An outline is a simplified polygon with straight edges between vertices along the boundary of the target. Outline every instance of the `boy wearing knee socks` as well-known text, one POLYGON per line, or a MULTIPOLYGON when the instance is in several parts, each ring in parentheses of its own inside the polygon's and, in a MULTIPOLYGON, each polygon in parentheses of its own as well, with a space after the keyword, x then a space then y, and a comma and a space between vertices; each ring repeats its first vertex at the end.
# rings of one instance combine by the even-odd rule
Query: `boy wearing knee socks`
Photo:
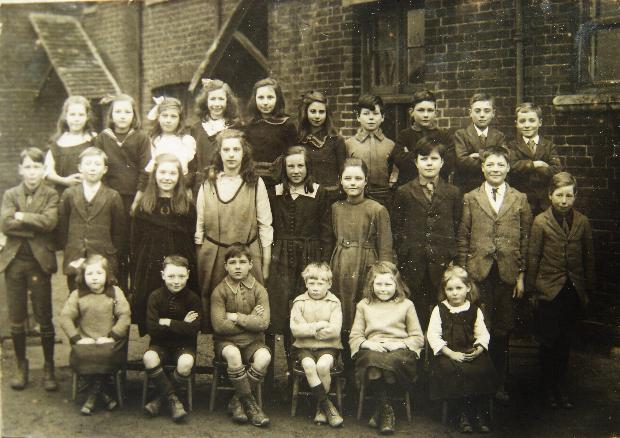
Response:
POLYGON ((162 368, 169 359, 175 360, 176 368, 173 374, 174 380, 180 384, 186 384, 195 362, 197 337, 201 320, 201 301, 197 294, 186 287, 190 273, 188 260, 182 256, 172 255, 165 258, 162 274, 165 286, 156 290, 149 296, 147 308, 147 326, 151 339, 149 350, 144 354, 143 359, 146 371, 154 382, 158 393, 156 398, 145 405, 144 410, 147 415, 154 416, 159 415, 162 399, 166 400, 169 405, 172 418, 175 422, 181 421, 187 414, 176 394, 175 388, 162 368))
POLYGON ((227 374, 235 388, 235 393, 228 406, 235 422, 243 423, 249 421, 256 426, 261 427, 269 425, 269 419, 258 404, 253 393, 264 378, 271 360, 271 352, 265 344, 264 333, 270 323, 270 311, 267 290, 251 275, 252 263, 250 250, 245 244, 235 243, 230 246, 224 257, 227 276, 213 291, 211 299, 211 320, 214 332, 215 358, 227 362, 227 374))
POLYGON ((343 420, 340 414, 329 398, 328 394, 331 384, 331 369, 338 359, 339 351, 342 347, 341 338, 342 314, 341 305, 339 299, 329 291, 332 281, 332 273, 327 263, 310 263, 301 274, 306 284, 306 292, 295 298, 291 311, 290 326, 295 340, 293 344, 295 356, 303 368, 309 385, 317 400, 317 410, 314 421, 319 424, 328 422, 330 426, 335 427, 342 425, 343 420))

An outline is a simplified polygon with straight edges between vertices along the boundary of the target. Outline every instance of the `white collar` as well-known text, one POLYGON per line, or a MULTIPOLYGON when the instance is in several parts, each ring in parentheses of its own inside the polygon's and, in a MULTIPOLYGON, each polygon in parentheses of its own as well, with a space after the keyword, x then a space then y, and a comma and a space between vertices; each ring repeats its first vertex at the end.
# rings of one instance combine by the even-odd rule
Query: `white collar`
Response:
POLYGON ((527 146, 532 139, 536 145, 538 145, 540 139, 538 134, 531 138, 529 138, 529 139, 523 136, 523 141, 527 146))
POLYGON ((500 185, 501 186, 495 187, 491 186, 488 182, 485 181, 484 186, 485 184, 485 190, 488 195, 492 195, 493 189, 496 188, 498 189, 497 194, 498 196, 502 197, 505 193, 506 189, 506 185, 507 186, 505 182, 500 185))
POLYGON ((485 138, 488 137, 488 133, 489 129, 488 125, 484 130, 480 130, 474 123, 474 127, 477 133, 478 137, 479 137, 482 135, 484 135, 485 138))
POLYGON ((226 128, 226 122, 224 118, 219 119, 215 120, 210 119, 202 123, 203 128, 207 134, 207 135, 212 136, 218 133, 226 128))
MULTIPOLYGON (((311 198, 315 198, 318 192, 319 184, 313 182, 313 189, 314 189, 312 193, 306 193, 303 187, 304 186, 297 188, 289 186, 289 191, 294 200, 298 195, 305 196, 311 198)), ((284 195, 284 185, 281 183, 275 186, 276 196, 280 196, 284 195)))
POLYGON ((449 303, 447 299, 441 302, 445 304, 448 309, 449 309, 450 313, 458 313, 469 310, 471 306, 470 300, 466 300, 465 303, 459 306, 453 306, 449 303))
POLYGON ((91 202, 94 197, 100 188, 102 184, 100 180, 99 182, 92 186, 87 185, 86 182, 82 182, 83 192, 84 190, 84 195, 88 202, 91 202))

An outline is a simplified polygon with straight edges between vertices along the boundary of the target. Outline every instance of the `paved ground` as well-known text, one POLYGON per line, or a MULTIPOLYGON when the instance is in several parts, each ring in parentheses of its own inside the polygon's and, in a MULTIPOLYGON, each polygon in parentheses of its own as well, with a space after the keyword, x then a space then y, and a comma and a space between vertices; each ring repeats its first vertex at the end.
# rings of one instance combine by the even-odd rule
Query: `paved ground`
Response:
MULTIPOLYGON (((308 402, 300 402, 297 418, 289 417, 290 403, 287 399, 286 378, 281 355, 277 358, 276 389, 265 397, 265 410, 272 419, 271 428, 264 430, 249 426, 236 426, 231 423, 223 408, 227 400, 225 395, 218 400, 218 407, 214 413, 208 412, 208 398, 210 383, 207 376, 199 378, 194 397, 194 410, 185 424, 176 425, 167 418, 147 419, 142 416, 140 406, 141 374, 130 371, 125 409, 110 413, 99 410, 93 417, 80 417, 79 408, 83 395, 75 403, 70 398, 71 376, 67 364, 69 349, 65 338, 59 335, 56 357, 60 389, 58 393, 47 393, 41 388, 42 366, 41 351, 36 338, 29 339, 28 354, 31 365, 31 384, 25 391, 17 392, 10 389, 8 381, 14 367, 14 359, 10 340, 5 340, 2 345, 0 398, 2 406, 2 437, 60 438, 67 437, 135 438, 150 437, 269 437, 377 437, 376 431, 366 427, 367 418, 358 423, 354 417, 355 394, 345 396, 345 428, 335 430, 325 426, 316 426, 311 422, 312 408, 308 402)), ((509 406, 495 405, 494 431, 491 437, 620 437, 620 354, 612 355, 589 352, 582 350, 573 354, 570 371, 571 392, 577 406, 573 411, 555 410, 545 407, 540 397, 537 381, 538 369, 535 352, 525 344, 513 347, 512 385, 513 401, 509 406)), ((460 436, 452 427, 440 424, 439 406, 429 401, 420 389, 414 397, 415 408, 412 423, 407 423, 403 408, 399 406, 396 410, 398 418, 396 436, 443 437, 460 436)), ((63 277, 57 275, 54 279, 54 314, 58 314, 67 295, 63 277)), ((130 359, 137 359, 146 348, 147 340, 138 338, 133 326, 130 347, 130 359)), ((210 363, 211 346, 207 337, 200 337, 199 364, 210 363)), ((8 327, 5 317, 0 317, 0 326, 8 327)))

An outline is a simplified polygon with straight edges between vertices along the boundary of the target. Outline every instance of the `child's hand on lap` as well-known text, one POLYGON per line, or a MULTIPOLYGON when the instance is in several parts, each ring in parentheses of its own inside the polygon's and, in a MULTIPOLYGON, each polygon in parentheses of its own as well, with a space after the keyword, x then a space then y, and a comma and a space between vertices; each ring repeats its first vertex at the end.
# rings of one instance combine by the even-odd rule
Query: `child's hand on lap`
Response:
POLYGON ((406 344, 402 341, 395 341, 391 342, 383 342, 381 345, 388 351, 394 351, 400 349, 407 349, 407 348, 406 344))
POLYGON ((481 355, 484 350, 482 346, 476 346, 474 350, 470 353, 466 353, 464 359, 465 362, 470 362, 472 361, 480 355, 481 355))
POLYGON ((377 342, 366 340, 361 344, 361 348, 370 350, 378 352, 384 352, 388 351, 382 344, 377 342))
POLYGON ((91 344, 95 344, 96 342, 93 338, 85 337, 77 341, 76 344, 80 344, 84 345, 91 344))
POLYGON ((95 343, 97 344, 101 344, 110 343, 114 342, 114 339, 110 337, 100 337, 96 339, 95 343))
POLYGON ((194 321, 198 318, 198 313, 195 311, 192 311, 188 312, 184 319, 184 322, 189 323, 193 322, 194 321))

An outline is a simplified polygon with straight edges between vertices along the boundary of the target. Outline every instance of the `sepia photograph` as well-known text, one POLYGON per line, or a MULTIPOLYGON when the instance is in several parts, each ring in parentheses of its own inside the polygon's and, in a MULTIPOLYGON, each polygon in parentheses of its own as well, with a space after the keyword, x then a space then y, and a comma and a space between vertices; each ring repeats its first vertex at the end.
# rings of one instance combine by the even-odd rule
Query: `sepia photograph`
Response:
POLYGON ((480 433, 490 437, 620 437, 620 0, 0 0, 0 434, 1 438, 372 437, 383 435, 438 438, 480 433))

